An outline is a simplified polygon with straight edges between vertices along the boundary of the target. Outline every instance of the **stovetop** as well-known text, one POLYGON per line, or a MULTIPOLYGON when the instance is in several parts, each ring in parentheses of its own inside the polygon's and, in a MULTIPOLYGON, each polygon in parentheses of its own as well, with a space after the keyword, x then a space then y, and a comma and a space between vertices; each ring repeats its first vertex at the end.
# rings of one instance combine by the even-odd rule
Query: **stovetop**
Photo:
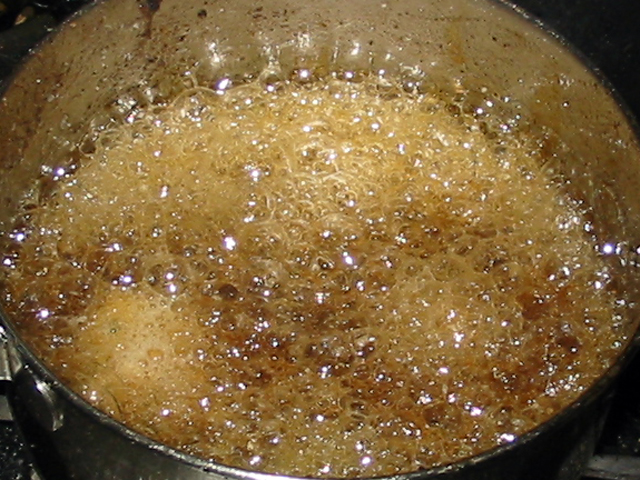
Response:
MULTIPOLYGON (((511 0, 560 33, 580 50, 612 83, 636 117, 640 119, 640 0, 511 0)), ((640 356, 632 362, 622 376, 610 415, 594 458, 584 479, 640 480, 640 378, 640 356)), ((0 81, 8 75, 19 59, 39 37, 87 1, 83 0, 0 0, 0 81)), ((27 451, 13 423, 8 419, 9 413, 3 394, 6 387, 0 380, 0 480, 36 480, 40 478, 31 465, 27 451)))

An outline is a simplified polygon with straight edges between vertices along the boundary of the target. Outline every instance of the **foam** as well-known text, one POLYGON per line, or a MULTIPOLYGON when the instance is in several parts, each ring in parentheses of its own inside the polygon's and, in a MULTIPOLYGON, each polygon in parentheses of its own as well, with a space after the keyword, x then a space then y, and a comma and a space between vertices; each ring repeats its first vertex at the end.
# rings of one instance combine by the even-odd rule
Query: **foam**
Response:
POLYGON ((303 85, 286 81, 275 90, 257 81, 222 92, 199 88, 186 91, 166 107, 142 110, 132 122, 102 133, 73 169, 58 171, 56 185, 16 228, 24 234, 14 245, 18 260, 3 272, 2 285, 23 334, 63 380, 87 400, 134 429, 189 453, 244 468, 295 475, 345 477, 393 474, 455 461, 510 441, 544 421, 574 400, 612 363, 625 340, 610 273, 595 250, 582 207, 567 197, 545 166, 542 141, 510 127, 492 129, 476 108, 431 94, 417 94, 364 75, 355 83, 328 78, 303 85))

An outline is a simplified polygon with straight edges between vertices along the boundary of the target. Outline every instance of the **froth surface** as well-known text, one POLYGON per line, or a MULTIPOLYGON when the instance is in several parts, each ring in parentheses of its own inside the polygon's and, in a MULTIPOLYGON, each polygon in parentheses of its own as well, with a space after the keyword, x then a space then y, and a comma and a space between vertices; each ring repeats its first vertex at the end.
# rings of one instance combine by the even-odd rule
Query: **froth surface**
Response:
POLYGON ((334 78, 266 86, 258 81, 224 91, 190 89, 166 107, 138 111, 123 125, 98 134, 94 145, 82 147, 68 164, 46 170, 38 205, 28 205, 4 241, 12 253, 3 265, 1 286, 23 335, 73 390, 129 427, 186 452, 243 468, 294 475, 342 477, 387 475, 452 462, 510 441, 551 417, 577 397, 611 364, 625 339, 609 272, 595 250, 587 217, 545 170, 544 145, 507 122, 486 122, 491 99, 484 99, 480 109, 364 76, 351 82, 334 78))

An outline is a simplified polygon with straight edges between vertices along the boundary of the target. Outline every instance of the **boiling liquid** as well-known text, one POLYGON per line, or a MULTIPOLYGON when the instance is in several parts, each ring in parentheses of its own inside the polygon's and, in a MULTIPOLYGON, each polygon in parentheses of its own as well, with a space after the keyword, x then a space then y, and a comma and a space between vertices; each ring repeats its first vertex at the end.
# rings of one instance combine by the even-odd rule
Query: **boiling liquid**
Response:
POLYGON ((187 90, 169 106, 136 112, 125 124, 99 134, 95 144, 66 165, 45 170, 39 205, 27 207, 5 240, 9 252, 3 265, 2 286, 10 311, 26 339, 64 381, 88 401, 134 429, 185 452, 243 468, 294 475, 342 477, 386 475, 449 463, 514 440, 572 402, 614 361, 624 339, 611 278, 588 235, 591 225, 545 169, 544 142, 513 131, 507 122, 488 129, 481 110, 365 75, 352 82, 334 79, 266 85, 258 81, 224 91, 187 90))

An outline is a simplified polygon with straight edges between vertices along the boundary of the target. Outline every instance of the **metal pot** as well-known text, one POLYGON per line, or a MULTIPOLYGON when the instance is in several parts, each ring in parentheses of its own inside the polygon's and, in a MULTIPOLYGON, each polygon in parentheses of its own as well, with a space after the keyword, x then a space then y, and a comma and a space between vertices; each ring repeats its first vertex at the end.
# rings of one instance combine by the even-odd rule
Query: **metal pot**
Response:
MULTIPOLYGON (((249 1, 113 0, 95 4, 70 20, 35 52, 11 80, 2 99, 0 131, 3 147, 0 156, 0 231, 7 229, 21 196, 45 164, 56 165, 88 129, 88 122, 107 120, 113 100, 147 91, 169 96, 195 76, 200 84, 212 84, 221 78, 240 77, 263 65, 269 53, 279 48, 299 67, 312 60, 315 45, 329 45, 335 57, 365 67, 382 59, 376 52, 390 53, 402 62, 408 61, 442 85, 489 89, 518 99, 535 122, 558 133, 572 152, 557 167, 569 179, 573 193, 590 204, 602 232, 600 242, 618 245, 618 274, 631 306, 639 300, 635 247, 640 244, 640 198, 636 192, 640 179, 640 146, 625 111, 601 80, 557 39, 508 5, 485 0, 402 0, 391 2, 320 0, 308 3, 286 0, 249 1), (373 49, 353 48, 371 44, 373 49)), ((8 337, 0 354, 0 375, 11 379, 10 399, 16 417, 37 456, 46 456, 52 478, 95 479, 196 479, 243 478, 271 480, 277 476, 244 471, 193 458, 141 436, 94 409, 59 382, 20 339, 9 318, 2 317, 8 337)), ((631 345, 623 356, 583 397, 548 422, 510 444, 456 464, 399 476, 403 478, 492 479, 577 479, 591 454, 605 417, 615 377, 631 353, 631 345)), ((635 324, 637 311, 629 314, 635 324)))

